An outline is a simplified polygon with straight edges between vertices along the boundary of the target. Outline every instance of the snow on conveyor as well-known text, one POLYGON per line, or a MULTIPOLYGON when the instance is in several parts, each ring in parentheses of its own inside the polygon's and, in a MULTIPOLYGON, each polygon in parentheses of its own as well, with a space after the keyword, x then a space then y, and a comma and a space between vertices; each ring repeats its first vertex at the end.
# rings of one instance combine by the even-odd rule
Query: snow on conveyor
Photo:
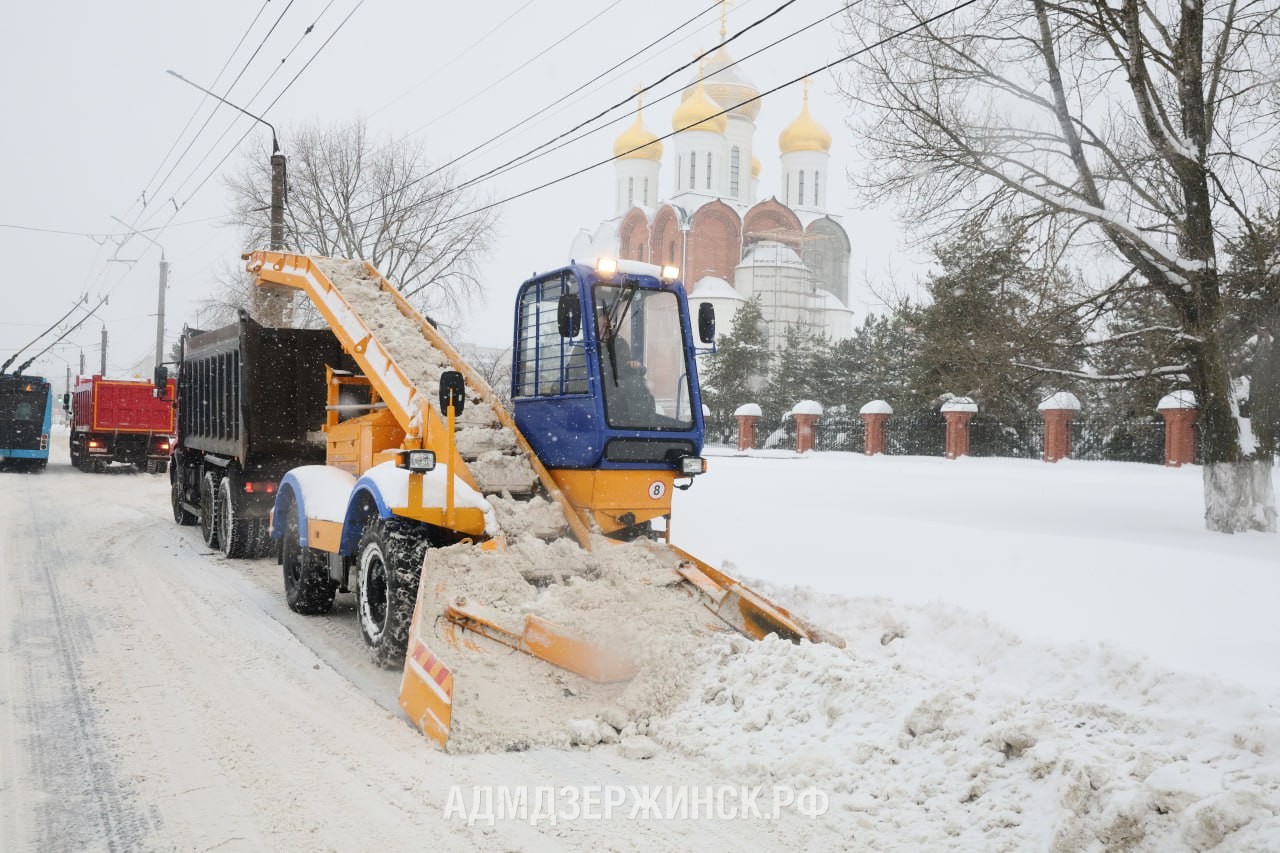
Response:
MULTIPOLYGON (((413 319, 400 313, 391 294, 383 292, 362 261, 321 258, 312 258, 315 263, 375 335, 423 398, 434 407, 442 373, 452 368, 447 357, 432 346, 413 319)), ((458 421, 455 441, 482 493, 497 496, 504 491, 527 493, 536 486, 537 476, 510 431, 500 426, 487 390, 469 387, 469 403, 458 421)))

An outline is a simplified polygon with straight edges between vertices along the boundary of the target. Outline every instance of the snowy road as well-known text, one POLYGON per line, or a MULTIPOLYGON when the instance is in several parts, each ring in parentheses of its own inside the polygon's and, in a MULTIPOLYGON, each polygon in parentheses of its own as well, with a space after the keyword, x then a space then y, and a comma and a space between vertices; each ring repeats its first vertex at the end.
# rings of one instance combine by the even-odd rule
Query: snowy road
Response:
POLYGON ((806 846, 837 849, 841 838, 828 822, 784 814, 779 821, 647 821, 499 822, 496 828, 445 816, 452 786, 460 786, 469 805, 476 786, 695 785, 734 783, 706 764, 666 754, 655 762, 624 758, 615 748, 458 756, 437 751, 406 724, 395 705, 399 673, 381 671, 366 661, 346 596, 331 617, 310 620, 286 610, 274 561, 226 561, 203 546, 196 528, 178 528, 169 517, 167 479, 125 472, 87 475, 66 465, 65 433, 45 474, 0 474, 0 850, 396 850, 439 845, 446 849, 737 849, 806 846))

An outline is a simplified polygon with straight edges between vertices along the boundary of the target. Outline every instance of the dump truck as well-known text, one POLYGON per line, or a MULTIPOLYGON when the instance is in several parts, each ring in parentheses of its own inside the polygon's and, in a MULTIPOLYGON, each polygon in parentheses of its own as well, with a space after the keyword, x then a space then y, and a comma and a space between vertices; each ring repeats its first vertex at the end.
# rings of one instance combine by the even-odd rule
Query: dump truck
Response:
POLYGON ((43 470, 48 464, 52 409, 52 399, 49 382, 44 377, 0 373, 0 467, 31 470, 43 470))
POLYGON ((184 329, 180 337, 176 383, 161 373, 159 385, 172 387, 177 429, 170 456, 171 503, 174 520, 181 525, 199 525, 205 544, 232 558, 265 556, 272 547, 267 525, 277 483, 289 469, 325 461, 325 367, 343 365, 344 353, 331 331, 265 328, 241 311, 236 322, 217 330, 184 329))
MULTIPOLYGON (((736 632, 751 638, 840 642, 670 542, 672 495, 706 472, 696 354, 715 340, 712 306, 700 305, 694 322, 676 270, 626 260, 567 265, 524 282, 516 299, 510 413, 484 380, 369 262, 257 251, 243 257, 258 288, 302 292, 312 301, 353 369, 335 358, 305 380, 291 374, 298 406, 319 406, 325 413, 316 461, 284 471, 274 490, 271 527, 288 607, 301 614, 327 614, 339 592, 354 591, 358 627, 376 662, 401 668, 400 705, 423 734, 449 750, 514 749, 573 742, 573 722, 609 717, 619 730, 657 710, 677 692, 679 673, 707 634, 736 632)), ((200 510, 220 519, 236 489, 210 489, 212 504, 200 510)), ((187 479, 179 506, 191 513, 195 479, 187 479)), ((249 400, 249 412, 281 407, 249 400)))
POLYGON ((95 374, 91 377, 78 377, 71 391, 64 396, 63 405, 69 417, 70 432, 69 443, 71 464, 84 472, 100 473, 113 462, 129 464, 153 474, 165 473, 170 455, 174 424, 172 382, 165 388, 156 389, 152 382, 108 379, 95 374))

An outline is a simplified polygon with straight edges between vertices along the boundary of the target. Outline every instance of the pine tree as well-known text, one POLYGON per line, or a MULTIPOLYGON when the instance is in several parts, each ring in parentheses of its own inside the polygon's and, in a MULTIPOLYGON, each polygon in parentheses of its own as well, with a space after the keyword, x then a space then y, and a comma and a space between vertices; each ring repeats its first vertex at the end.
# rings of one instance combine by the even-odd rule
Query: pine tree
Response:
POLYGON ((1018 230, 990 231, 969 225, 956 239, 933 249, 942 271, 929 277, 926 284, 933 302, 919 310, 917 331, 922 342, 915 381, 919 390, 940 394, 946 392, 976 398, 983 410, 998 418, 1026 419, 1049 390, 1074 390, 1077 383, 1057 379, 1029 365, 1077 368, 1083 333, 1073 312, 1060 309, 1051 296, 1066 290, 1062 272, 1035 268, 1029 263, 1023 235, 1018 230))
POLYGON ((798 325, 791 325, 786 328, 783 346, 776 354, 773 369, 762 402, 766 424, 777 424, 794 405, 801 400, 812 399, 831 405, 831 400, 820 383, 818 365, 820 359, 818 346, 819 340, 798 325))
POLYGON ((769 381, 770 358, 767 329, 758 297, 743 303, 737 310, 729 333, 718 338, 716 355, 708 356, 707 374, 703 381, 703 400, 711 412, 709 432, 723 439, 736 428, 732 413, 744 403, 761 403, 769 381))
POLYGON ((1268 457, 1280 454, 1280 214, 1259 217, 1253 230, 1243 232, 1225 247, 1230 262, 1223 276, 1224 288, 1232 309, 1230 313, 1236 322, 1229 332, 1232 342, 1232 374, 1234 383, 1249 404, 1243 413, 1249 417, 1260 455, 1268 457))

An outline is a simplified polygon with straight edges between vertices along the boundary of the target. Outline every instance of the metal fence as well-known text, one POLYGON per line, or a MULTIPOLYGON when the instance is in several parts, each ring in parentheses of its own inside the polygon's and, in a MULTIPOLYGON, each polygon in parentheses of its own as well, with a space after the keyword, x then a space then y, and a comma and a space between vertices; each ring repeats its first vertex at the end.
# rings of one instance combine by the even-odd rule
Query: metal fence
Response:
MULTIPOLYGON (((1162 417, 1119 419, 1076 418, 1071 424, 1071 458, 1087 461, 1118 461, 1157 464, 1164 463, 1165 424, 1162 417)), ((1034 417, 1016 421, 1000 420, 977 413, 970 421, 970 456, 1039 459, 1044 454, 1045 432, 1043 418, 1034 417)), ((891 455, 944 456, 946 421, 940 412, 928 410, 891 415, 885 426, 885 452, 891 455)), ((817 450, 861 453, 865 451, 865 423, 860 415, 837 412, 821 416, 815 427, 815 442, 817 450)), ((781 423, 757 425, 757 446, 784 449, 795 448, 795 426, 792 418, 784 418, 781 423)), ((714 432, 708 428, 707 443, 736 446, 736 422, 732 429, 723 426, 714 432)), ((1199 429, 1196 433, 1197 463, 1202 457, 1199 429)))

